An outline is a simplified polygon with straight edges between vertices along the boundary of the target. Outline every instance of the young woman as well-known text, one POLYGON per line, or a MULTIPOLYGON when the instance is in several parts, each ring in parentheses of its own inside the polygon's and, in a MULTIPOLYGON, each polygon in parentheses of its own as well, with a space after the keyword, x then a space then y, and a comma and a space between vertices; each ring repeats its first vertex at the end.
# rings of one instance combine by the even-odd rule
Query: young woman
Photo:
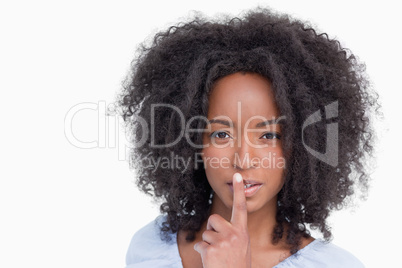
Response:
POLYGON ((218 21, 211 21, 198 17, 187 23, 180 24, 156 35, 151 46, 144 45, 138 58, 134 61, 132 72, 119 99, 122 115, 133 137, 132 164, 138 175, 138 187, 163 202, 160 208, 163 214, 134 235, 127 254, 127 267, 364 267, 352 254, 328 242, 332 235, 326 221, 332 209, 340 209, 358 186, 363 190, 367 187, 368 175, 364 169, 364 158, 372 154, 372 132, 369 117, 370 112, 378 108, 376 93, 370 91, 364 72, 364 65, 359 63, 354 56, 325 34, 319 34, 306 23, 263 9, 249 11, 244 17, 218 21), (313 239, 306 226, 320 230, 324 239, 313 239))

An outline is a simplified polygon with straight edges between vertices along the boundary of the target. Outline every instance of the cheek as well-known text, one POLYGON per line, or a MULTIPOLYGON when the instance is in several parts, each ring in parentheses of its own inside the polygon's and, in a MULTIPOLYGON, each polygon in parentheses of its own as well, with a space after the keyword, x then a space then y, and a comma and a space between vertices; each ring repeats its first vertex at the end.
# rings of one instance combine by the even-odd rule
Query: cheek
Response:
POLYGON ((271 166, 268 171, 271 175, 271 176, 275 178, 277 193, 283 186, 285 181, 285 177, 284 175, 286 166, 286 162, 284 156, 283 157, 283 152, 281 148, 272 148, 274 149, 270 152, 272 153, 272 157, 271 166))
POLYGON ((278 147, 279 148, 275 148, 272 153, 273 153, 273 163, 274 161, 273 169, 274 171, 280 173, 283 177, 283 174, 286 168, 286 161, 284 157, 282 148, 278 147))
POLYGON ((211 178, 214 177, 214 173, 216 173, 215 163, 216 159, 218 159, 217 153, 219 153, 220 152, 213 148, 204 148, 202 151, 202 157, 204 164, 205 172, 208 180, 211 186, 212 186, 211 182, 212 182, 211 178))
POLYGON ((277 147, 272 147, 270 148, 266 148, 265 150, 261 151, 258 157, 260 161, 259 170, 263 173, 263 177, 267 178, 271 189, 274 191, 280 190, 283 186, 284 182, 284 176, 286 165, 282 149, 277 147))
POLYGON ((258 167, 266 170, 270 170, 272 172, 283 172, 286 166, 285 157, 284 159, 282 148, 278 147, 270 147, 259 150, 254 156, 253 160, 253 164, 258 167))
POLYGON ((202 155, 206 174, 208 181, 212 187, 222 181, 226 180, 229 175, 230 178, 230 174, 232 165, 230 156, 230 152, 227 150, 216 148, 211 146, 211 147, 206 148, 202 151, 202 155))

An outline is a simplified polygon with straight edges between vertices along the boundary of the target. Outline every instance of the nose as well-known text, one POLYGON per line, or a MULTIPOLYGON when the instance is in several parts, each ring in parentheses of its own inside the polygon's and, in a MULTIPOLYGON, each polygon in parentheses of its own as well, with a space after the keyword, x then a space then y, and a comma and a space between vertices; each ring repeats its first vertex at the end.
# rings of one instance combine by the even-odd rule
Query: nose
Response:
POLYGON ((241 170, 248 169, 256 167, 253 163, 255 159, 254 158, 254 152, 255 148, 252 145, 250 141, 245 134, 240 136, 242 137, 236 140, 234 156, 233 165, 235 169, 241 170))

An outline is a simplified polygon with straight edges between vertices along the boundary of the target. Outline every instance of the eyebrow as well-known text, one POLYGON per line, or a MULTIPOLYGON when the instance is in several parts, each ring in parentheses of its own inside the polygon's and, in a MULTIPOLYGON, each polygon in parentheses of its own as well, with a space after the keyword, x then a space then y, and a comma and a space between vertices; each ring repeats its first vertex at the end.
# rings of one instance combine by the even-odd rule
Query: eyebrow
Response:
POLYGON ((279 124, 280 120, 279 121, 275 119, 271 119, 273 120, 268 120, 261 122, 257 123, 256 126, 258 128, 263 127, 267 125, 275 124, 279 124))
POLYGON ((210 124, 215 123, 224 125, 230 127, 231 127, 231 123, 230 122, 226 120, 216 119, 212 119, 207 122, 210 124))
MULTIPOLYGON (((279 121, 274 119, 270 120, 268 120, 261 122, 257 123, 256 126, 258 128, 265 127, 263 126, 274 124, 280 124, 280 119, 279 121)), ((212 119, 207 122, 210 124, 215 123, 224 125, 230 127, 231 127, 231 123, 229 121, 220 119, 212 119)))

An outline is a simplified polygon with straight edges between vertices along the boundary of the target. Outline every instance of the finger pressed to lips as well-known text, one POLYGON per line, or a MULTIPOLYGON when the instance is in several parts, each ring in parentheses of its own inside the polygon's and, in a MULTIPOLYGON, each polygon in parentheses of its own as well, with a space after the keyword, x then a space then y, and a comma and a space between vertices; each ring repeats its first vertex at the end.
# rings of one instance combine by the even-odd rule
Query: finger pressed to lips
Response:
MULTIPOLYGON (((265 184, 258 181, 250 179, 246 179, 248 180, 243 180, 241 184, 242 184, 244 190, 244 194, 246 198, 248 198, 254 196, 261 188, 261 187, 265 184)), ((237 173, 234 174, 232 181, 227 183, 231 192, 234 193, 234 189, 233 184, 234 184, 235 176, 239 176, 241 179, 241 174, 237 173)))
POLYGON ((232 224, 237 226, 241 228, 247 228, 247 206, 245 193, 243 180, 241 174, 237 173, 235 173, 233 177, 233 204, 231 222, 232 224))

